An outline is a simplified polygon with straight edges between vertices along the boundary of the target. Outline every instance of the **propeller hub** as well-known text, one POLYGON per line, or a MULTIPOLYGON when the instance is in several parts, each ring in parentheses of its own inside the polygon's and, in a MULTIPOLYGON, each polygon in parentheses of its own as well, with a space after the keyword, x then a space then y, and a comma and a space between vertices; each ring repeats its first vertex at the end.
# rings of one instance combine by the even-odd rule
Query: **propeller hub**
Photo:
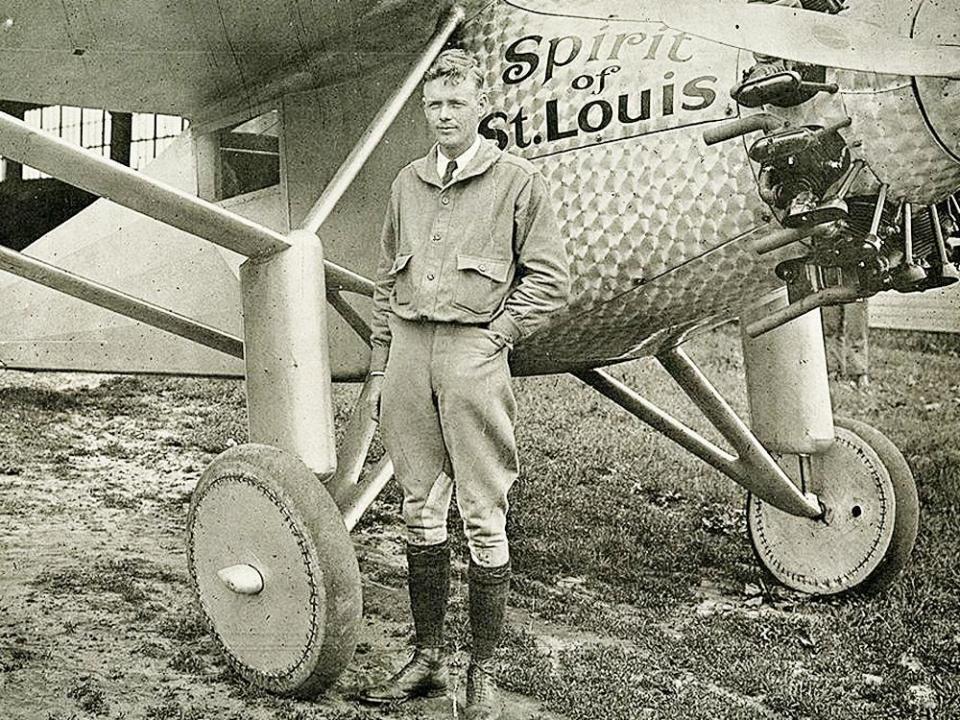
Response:
MULTIPOLYGON (((916 95, 926 121, 941 146, 956 160, 960 162, 960 97, 960 79, 941 77, 916 77, 915 81, 916 95)), ((949 0, 924 0, 916 16, 912 33, 913 37, 931 43, 946 45, 960 45, 960 6, 949 0)))

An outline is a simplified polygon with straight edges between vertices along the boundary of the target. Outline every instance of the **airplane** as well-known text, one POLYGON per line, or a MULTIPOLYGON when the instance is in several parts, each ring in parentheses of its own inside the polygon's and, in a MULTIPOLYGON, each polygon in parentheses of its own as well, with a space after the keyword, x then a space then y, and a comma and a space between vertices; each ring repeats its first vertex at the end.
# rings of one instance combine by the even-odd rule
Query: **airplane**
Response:
MULTIPOLYGON (((882 591, 904 571, 916 536, 919 510, 914 478, 896 446, 868 424, 832 416, 819 309, 890 290, 918 292, 956 282, 960 175, 960 25, 957 8, 935 0, 804 0, 808 9, 715 0, 653 1, 468 0, 456 5, 407 0, 326 4, 291 0, 229 5, 165 0, 21 2, 8 4, 0 21, 0 76, 8 100, 169 113, 189 118, 191 127, 151 166, 139 173, 0 115, 0 154, 104 197, 23 251, 0 247, 0 267, 12 276, 0 286, 0 362, 5 368, 242 377, 246 380, 250 443, 223 452, 202 474, 189 508, 187 554, 196 596, 213 636, 238 675, 271 692, 310 698, 331 684, 352 659, 361 615, 360 576, 349 533, 392 476, 389 458, 363 472, 375 427, 365 410, 366 386, 336 448, 330 383, 363 380, 367 373, 370 300, 384 200, 395 172, 430 146, 415 90, 432 60, 448 43, 462 46, 482 59, 492 110, 480 123, 482 134, 535 163, 547 180, 572 262, 573 290, 569 305, 510 354, 513 374, 571 373, 747 489, 749 535, 761 566, 789 588, 815 594, 882 591), (751 422, 741 420, 682 348, 685 340, 739 317, 751 422), (654 355, 732 450, 719 447, 633 391, 603 368, 654 355), (790 60, 776 73, 743 81, 758 54, 790 60)), ((495 274, 464 267, 496 284, 495 274)))

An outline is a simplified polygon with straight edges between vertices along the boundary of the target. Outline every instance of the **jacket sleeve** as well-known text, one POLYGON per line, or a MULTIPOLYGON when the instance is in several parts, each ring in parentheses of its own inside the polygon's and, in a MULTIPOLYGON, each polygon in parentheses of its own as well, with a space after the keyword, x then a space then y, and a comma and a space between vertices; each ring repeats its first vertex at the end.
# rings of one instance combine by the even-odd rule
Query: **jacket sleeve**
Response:
POLYGON ((514 249, 517 265, 516 281, 505 302, 504 311, 491 322, 489 328, 505 336, 514 342, 528 335, 547 321, 548 316, 568 303, 570 291, 570 279, 569 262, 564 242, 560 234, 556 216, 551 206, 545 180, 539 172, 534 172, 527 179, 517 197, 514 210, 514 249))
POLYGON ((370 372, 381 372, 385 369, 391 341, 391 333, 388 323, 388 318, 391 313, 390 299, 396 277, 390 273, 396 256, 397 230, 397 214, 396 181, 392 188, 380 239, 380 250, 373 296, 373 310, 371 318, 371 349, 370 372))

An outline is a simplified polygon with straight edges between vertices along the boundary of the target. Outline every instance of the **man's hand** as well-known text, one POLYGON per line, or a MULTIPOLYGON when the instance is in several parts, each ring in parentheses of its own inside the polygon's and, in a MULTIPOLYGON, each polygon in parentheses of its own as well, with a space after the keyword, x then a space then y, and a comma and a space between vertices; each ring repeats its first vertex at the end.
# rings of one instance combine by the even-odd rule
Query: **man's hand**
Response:
POLYGON ((380 416, 380 404, 384 375, 371 375, 368 379, 368 395, 367 399, 370 417, 376 422, 379 422, 380 416))

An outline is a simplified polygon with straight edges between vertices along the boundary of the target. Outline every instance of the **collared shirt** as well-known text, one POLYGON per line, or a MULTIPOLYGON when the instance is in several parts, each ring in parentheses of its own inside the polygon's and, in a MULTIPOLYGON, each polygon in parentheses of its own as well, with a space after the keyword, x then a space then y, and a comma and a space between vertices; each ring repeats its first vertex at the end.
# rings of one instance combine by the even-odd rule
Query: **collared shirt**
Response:
POLYGON ((473 158, 482 145, 481 137, 478 134, 469 148, 455 158, 447 158, 440 147, 436 145, 437 157, 437 173, 439 177, 443 178, 445 174, 447 165, 451 160, 455 160, 457 164, 452 177, 455 179, 460 176, 463 170, 473 158))
POLYGON ((492 140, 483 140, 475 155, 448 186, 441 186, 437 149, 402 169, 393 183, 382 235, 371 322, 373 351, 370 370, 384 370, 391 340, 388 318, 391 313, 404 319, 482 325, 514 342, 534 331, 567 302, 570 288, 569 261, 543 176, 530 162, 501 151, 492 140))

